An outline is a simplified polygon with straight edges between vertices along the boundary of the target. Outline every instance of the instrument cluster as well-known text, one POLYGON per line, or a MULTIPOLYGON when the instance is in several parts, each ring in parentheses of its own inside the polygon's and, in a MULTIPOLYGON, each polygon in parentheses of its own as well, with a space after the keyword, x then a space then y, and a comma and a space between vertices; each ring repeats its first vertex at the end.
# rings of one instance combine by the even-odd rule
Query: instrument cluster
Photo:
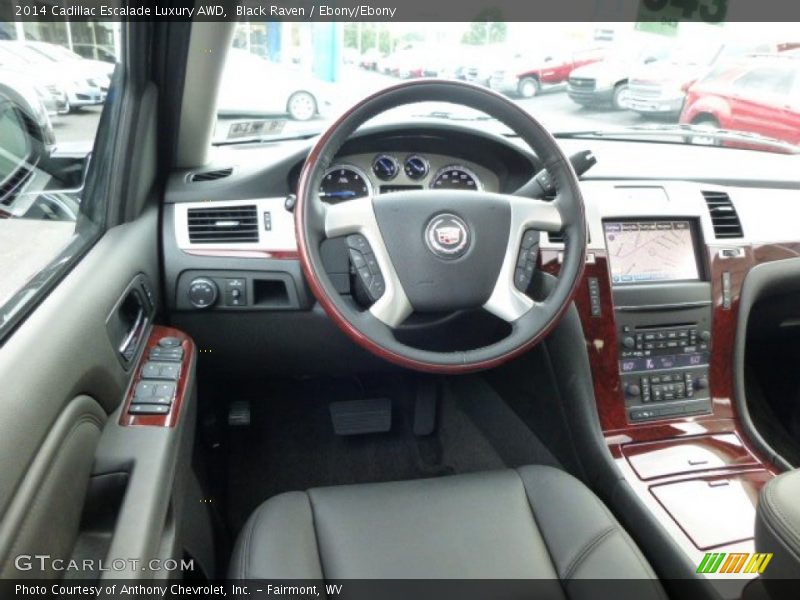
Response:
MULTIPOLYGON (((320 188, 320 198, 329 203, 335 203, 371 195, 418 189, 479 190, 485 189, 484 179, 496 179, 496 176, 482 167, 456 158, 439 155, 379 153, 374 155, 358 155, 344 158, 327 170, 323 177, 320 188)), ((489 188, 497 188, 496 182, 492 181, 489 188)))

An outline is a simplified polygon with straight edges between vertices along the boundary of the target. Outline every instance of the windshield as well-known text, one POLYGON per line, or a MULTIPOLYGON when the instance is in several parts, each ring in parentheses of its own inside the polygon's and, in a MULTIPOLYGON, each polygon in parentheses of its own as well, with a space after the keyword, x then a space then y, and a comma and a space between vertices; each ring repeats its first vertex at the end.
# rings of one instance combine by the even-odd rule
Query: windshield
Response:
MULTIPOLYGON (((215 144, 316 135, 355 102, 369 94, 403 80, 422 78, 458 79, 490 88, 511 98, 556 134, 602 134, 610 139, 641 135, 644 130, 657 130, 663 141, 786 152, 800 143, 800 36, 792 24, 770 23, 679 24, 643 23, 292 23, 246 22, 237 24, 219 92, 215 144), (782 71, 781 85, 765 90, 764 78, 743 76, 763 68, 782 71), (742 85, 751 80, 761 85, 742 85)), ((381 116, 387 120, 420 117, 475 120, 483 116, 452 104, 419 104, 381 116)))

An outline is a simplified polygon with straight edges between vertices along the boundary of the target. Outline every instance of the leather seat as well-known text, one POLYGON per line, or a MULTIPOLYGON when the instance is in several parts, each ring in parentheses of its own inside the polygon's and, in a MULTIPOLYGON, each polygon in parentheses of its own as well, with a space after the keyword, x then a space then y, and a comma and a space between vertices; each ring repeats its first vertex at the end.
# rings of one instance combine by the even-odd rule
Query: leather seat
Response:
POLYGON ((577 479, 552 467, 530 466, 512 470, 495 471, 420 480, 321 488, 281 494, 268 500, 255 511, 241 532, 232 557, 229 576, 236 579, 339 579, 404 578, 583 579, 627 579, 652 580, 645 597, 666 598, 654 573, 635 544, 599 499, 577 479))
MULTIPOLYGON (((761 577, 765 579, 790 579, 797 580, 800 576, 800 502, 800 470, 792 470, 784 473, 768 482, 760 492, 755 529, 755 543, 758 553, 772 553, 773 555, 761 577)), ((794 588, 795 595, 798 590, 794 588)))

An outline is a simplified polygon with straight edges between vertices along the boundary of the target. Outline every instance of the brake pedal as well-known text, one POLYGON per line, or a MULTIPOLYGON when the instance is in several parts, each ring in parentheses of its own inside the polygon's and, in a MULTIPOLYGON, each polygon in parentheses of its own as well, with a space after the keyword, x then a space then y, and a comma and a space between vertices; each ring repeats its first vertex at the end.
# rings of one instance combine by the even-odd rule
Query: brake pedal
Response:
POLYGON ((236 401, 231 403, 228 415, 228 426, 249 426, 251 421, 250 403, 247 401, 236 401))
POLYGON ((330 403, 330 412, 335 434, 342 436, 387 432, 391 429, 392 407, 391 399, 386 398, 345 401, 338 401, 330 403))

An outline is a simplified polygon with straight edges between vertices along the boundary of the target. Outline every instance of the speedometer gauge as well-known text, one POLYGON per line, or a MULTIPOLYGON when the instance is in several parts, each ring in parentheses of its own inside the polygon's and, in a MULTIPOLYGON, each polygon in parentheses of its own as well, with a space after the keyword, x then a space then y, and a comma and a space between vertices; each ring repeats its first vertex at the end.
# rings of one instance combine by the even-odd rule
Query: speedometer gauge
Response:
POLYGON ((341 165, 330 168, 324 175, 320 187, 319 195, 322 200, 329 203, 335 203, 371 195, 372 191, 370 182, 361 170, 349 165, 341 165))
POLYGON ((451 165, 438 170, 429 186, 433 189, 479 190, 482 189, 481 182, 474 172, 461 165, 451 165))

